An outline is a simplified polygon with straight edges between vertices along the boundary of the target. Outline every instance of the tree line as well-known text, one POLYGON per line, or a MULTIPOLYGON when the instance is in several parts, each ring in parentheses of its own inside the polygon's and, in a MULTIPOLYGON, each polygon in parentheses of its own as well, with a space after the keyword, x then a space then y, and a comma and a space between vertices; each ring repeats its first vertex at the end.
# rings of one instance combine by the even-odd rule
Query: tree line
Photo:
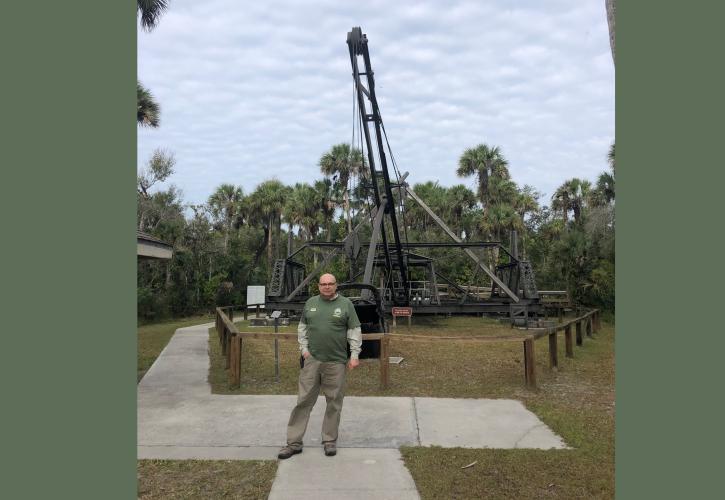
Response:
MULTIPOLYGON (((172 244, 175 256, 170 262, 138 260, 138 315, 141 320, 170 316, 181 316, 208 310, 218 303, 241 303, 248 285, 267 285, 273 260, 285 257, 290 234, 294 249, 309 241, 340 241, 362 220, 370 219, 367 205, 371 186, 363 153, 347 144, 337 144, 319 158, 321 179, 287 185, 276 179, 264 180, 250 194, 230 183, 220 184, 203 204, 187 205, 175 185, 161 190, 154 186, 172 177, 176 161, 172 153, 157 149, 137 175, 137 228, 172 244)), ((614 249, 615 155, 613 143, 607 155, 608 168, 593 181, 576 178, 567 180, 558 187, 547 205, 541 202, 542 195, 532 185, 519 186, 510 176, 509 165, 500 147, 479 144, 462 152, 455 172, 460 178, 474 180, 475 190, 461 183, 447 188, 434 181, 412 185, 414 191, 463 241, 497 241, 509 246, 511 230, 518 231, 520 257, 533 263, 539 289, 566 289, 579 302, 608 309, 614 309, 614 249)), ((427 212, 410 200, 395 200, 406 205, 400 229, 408 241, 450 241, 427 212)), ((475 269, 462 252, 434 248, 425 254, 436 259, 437 269, 461 284, 475 284, 475 269)), ((331 264, 331 270, 344 278, 350 271, 349 264, 340 259, 331 264)), ((320 254, 308 251, 299 257, 309 270, 317 264, 320 254)), ((495 252, 486 255, 490 265, 505 262, 506 257, 495 252)), ((370 228, 363 228, 360 241, 368 241, 370 228)))
MULTIPOLYGON (((339 241, 370 211, 365 209, 371 185, 363 154, 346 144, 337 144, 321 156, 319 163, 322 179, 288 186, 273 178, 263 182, 248 194, 233 184, 221 183, 203 204, 186 204, 180 191, 174 186, 159 190, 156 186, 172 177, 176 161, 172 153, 157 149, 137 175, 137 228, 174 245, 174 257, 170 262, 139 260, 137 276, 138 317, 142 320, 172 316, 182 316, 208 310, 220 303, 241 303, 247 285, 267 284, 272 262, 287 254, 288 237, 291 233, 293 247, 312 240, 339 241)), ((456 170, 458 177, 475 179, 474 191, 462 184, 446 187, 432 181, 411 187, 464 241, 494 240, 508 246, 512 229, 520 234, 520 257, 533 263, 539 289, 565 289, 580 303, 614 310, 615 221, 615 147, 612 143, 607 155, 608 168, 594 181, 576 178, 565 180, 546 204, 539 202, 543 195, 530 185, 518 186, 511 178, 508 163, 499 147, 480 144, 461 153, 456 170)), ((447 241, 447 237, 424 209, 412 203, 396 198, 397 204, 405 204, 402 231, 408 241, 447 241)), ((461 284, 474 284, 477 273, 464 255, 433 248, 427 255, 437 260, 438 269, 461 284)), ((160 107, 150 90, 137 80, 137 119, 139 127, 160 127, 160 107)), ((168 6, 168 0, 137 0, 137 12, 142 30, 153 31, 168 6)), ((612 55, 614 59, 614 1, 606 0, 612 55)), ((341 260, 333 262, 330 270, 343 277, 351 270, 341 260)), ((491 267, 506 260, 496 250, 486 256, 491 267)), ((319 253, 300 256, 308 269, 317 264, 319 253)), ((368 227, 362 231, 362 241, 370 236, 368 227)))

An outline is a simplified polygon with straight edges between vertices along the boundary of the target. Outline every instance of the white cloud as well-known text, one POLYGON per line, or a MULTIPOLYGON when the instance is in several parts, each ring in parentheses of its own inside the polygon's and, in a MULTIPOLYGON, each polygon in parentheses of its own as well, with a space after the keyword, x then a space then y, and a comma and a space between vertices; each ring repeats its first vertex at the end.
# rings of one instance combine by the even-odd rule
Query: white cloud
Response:
POLYGON ((610 52, 604 4, 601 0, 576 0, 475 2, 403 1, 392 3, 375 0, 364 4, 326 0, 296 2, 276 0, 256 3, 216 0, 203 3, 175 0, 152 33, 138 32, 138 77, 155 95, 161 106, 161 128, 138 130, 138 165, 143 164, 157 146, 175 152, 178 169, 169 181, 183 189, 187 202, 200 203, 223 181, 240 185, 249 193, 260 182, 275 175, 288 184, 321 178, 316 161, 333 144, 350 140, 352 133, 352 86, 346 36, 352 26, 360 26, 368 36, 377 94, 392 148, 401 170, 409 170, 412 183, 438 180, 443 186, 470 182, 455 177, 456 162, 463 150, 483 142, 502 147, 518 184, 531 184, 549 196, 560 183, 573 176, 592 179, 606 167, 606 151, 614 136, 614 70, 610 52))

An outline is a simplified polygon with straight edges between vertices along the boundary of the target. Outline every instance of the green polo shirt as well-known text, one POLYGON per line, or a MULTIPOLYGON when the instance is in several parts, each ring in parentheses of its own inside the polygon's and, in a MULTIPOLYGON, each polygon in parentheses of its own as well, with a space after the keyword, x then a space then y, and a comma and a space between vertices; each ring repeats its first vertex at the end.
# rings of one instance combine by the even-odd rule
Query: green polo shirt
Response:
POLYGON ((360 323, 353 304, 348 298, 338 294, 336 298, 328 301, 317 295, 307 300, 302 315, 302 321, 307 325, 308 348, 313 358, 319 361, 328 362, 337 362, 346 363, 348 358, 347 351, 347 330, 359 327, 360 323))

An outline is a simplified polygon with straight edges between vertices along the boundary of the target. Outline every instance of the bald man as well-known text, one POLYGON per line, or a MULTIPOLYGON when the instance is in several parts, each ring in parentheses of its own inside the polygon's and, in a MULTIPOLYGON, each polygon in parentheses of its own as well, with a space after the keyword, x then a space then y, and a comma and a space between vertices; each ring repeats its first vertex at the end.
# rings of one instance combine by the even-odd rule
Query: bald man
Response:
POLYGON ((279 451, 278 458, 285 459, 302 452, 304 436, 311 411, 321 390, 326 398, 326 407, 322 427, 322 440, 325 456, 336 456, 336 445, 345 389, 346 367, 351 370, 359 365, 358 357, 361 350, 362 338, 360 323, 351 300, 337 293, 337 284, 334 274, 323 274, 319 280, 319 294, 306 301, 298 327, 298 338, 303 364, 299 377, 299 387, 297 403, 290 416, 287 431, 287 445, 279 451), (348 342, 350 347, 350 357, 348 360, 347 347, 348 342))

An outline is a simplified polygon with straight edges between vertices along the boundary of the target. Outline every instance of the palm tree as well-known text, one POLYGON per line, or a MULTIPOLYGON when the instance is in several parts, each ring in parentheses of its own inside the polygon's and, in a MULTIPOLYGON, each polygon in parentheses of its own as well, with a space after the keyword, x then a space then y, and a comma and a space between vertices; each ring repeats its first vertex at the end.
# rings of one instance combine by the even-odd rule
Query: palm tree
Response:
POLYGON ((335 209, 335 205, 333 193, 332 181, 326 178, 321 180, 315 181, 313 188, 321 201, 319 215, 326 232, 326 241, 330 243, 332 235, 332 226, 335 209))
POLYGON ((571 209, 574 215, 574 222, 578 224, 581 222, 582 213, 591 194, 591 182, 577 178, 573 178, 564 182, 556 191, 552 198, 552 209, 562 211, 564 222, 568 222, 568 213, 571 209))
POLYGON ((496 177, 502 179, 509 179, 508 164, 499 147, 490 147, 485 144, 481 144, 475 147, 466 149, 459 159, 458 168, 456 172, 459 177, 468 177, 473 175, 477 175, 478 185, 478 195, 481 202, 483 204, 484 214, 487 213, 490 202, 489 181, 491 177, 496 177))
POLYGON ((539 208, 538 200, 541 196, 541 193, 536 190, 532 185, 524 185, 518 192, 514 203, 514 207, 521 218, 522 222, 523 222, 527 214, 536 212, 539 208))
MULTIPOLYGON (((435 214, 443 214, 449 205, 446 199, 447 192, 445 188, 439 185, 437 181, 428 181, 422 184, 417 184, 413 186, 413 190, 431 209, 435 214)), ((423 237, 429 233, 429 226, 435 227, 433 220, 427 212, 417 204, 409 204, 405 217, 407 224, 422 228, 423 237)))
MULTIPOLYGON (((492 235, 494 241, 502 242, 502 236, 506 230, 516 230, 521 231, 523 228, 523 224, 515 209, 511 205, 504 203, 499 203, 491 206, 487 215, 481 220, 482 229, 492 235)), ((491 266, 493 270, 498 263, 499 253, 499 247, 492 247, 492 257, 491 266)))
POLYGON ((462 231, 462 221, 464 212, 473 208, 476 204, 476 198, 474 193, 469 189, 461 184, 448 188, 446 195, 447 204, 450 222, 451 226, 460 238, 462 231))
POLYGON ((137 0, 137 14, 139 14, 141 19, 141 25, 144 30, 150 31, 155 28, 161 15, 168 8, 168 0, 137 0))
POLYGON ((271 267, 273 256, 272 250, 274 235, 280 233, 281 216, 290 188, 284 185, 279 180, 273 179, 262 182, 250 196, 250 207, 254 214, 262 220, 265 230, 265 237, 267 244, 267 251, 268 263, 271 267))
POLYGON ((574 195, 572 201, 572 209, 574 213, 574 219, 577 224, 581 222, 583 213, 587 207, 587 203, 591 196, 592 186, 590 181, 574 179, 578 181, 577 189, 574 191, 574 195))
POLYGON ((338 189, 342 191, 343 199, 343 206, 347 223, 348 233, 352 232, 352 225, 350 215, 350 205, 348 183, 351 177, 357 175, 365 177, 366 171, 364 158, 361 151, 355 148, 351 148, 348 144, 342 143, 334 146, 320 158, 319 164, 322 174, 328 176, 332 176, 333 181, 336 180, 338 189))
POLYGON ((241 188, 230 184, 221 184, 209 198, 208 202, 211 212, 214 217, 222 222, 224 229, 224 252, 227 253, 229 236, 232 230, 234 224, 240 214, 244 196, 241 188))
POLYGON ((526 257, 526 237, 527 227, 525 223, 526 215, 536 213, 539 209, 538 199, 541 197, 541 193, 536 190, 533 186, 525 185, 518 192, 515 200, 513 206, 520 218, 522 229, 521 235, 522 239, 521 249, 520 252, 524 260, 526 257))
POLYGON ((137 79, 137 119, 138 125, 154 127, 155 128, 159 126, 159 117, 160 109, 149 90, 142 86, 142 85, 137 79))
POLYGON ((609 165, 612 170, 613 176, 615 173, 615 144, 614 141, 611 145, 607 155, 607 160, 609 165))
POLYGON ((561 211, 565 227, 568 221, 568 212, 571 207, 570 197, 571 198, 570 186, 567 181, 557 188, 557 189, 552 197, 552 202, 551 207, 553 211, 561 211))
POLYGON ((300 228, 300 233, 304 232, 306 236, 305 240, 310 241, 315 238, 320 227, 321 219, 319 215, 324 201, 319 192, 307 183, 296 183, 293 188, 286 202, 284 210, 286 218, 290 226, 295 225, 300 228))
POLYGON ((605 206, 612 202, 615 198, 615 183, 614 176, 608 172, 602 172, 598 177, 596 186, 592 191, 590 197, 590 201, 593 206, 605 206))
POLYGON ((503 178, 496 176, 491 176, 489 179, 489 184, 488 188, 489 194, 489 204, 492 205, 503 204, 514 205, 519 194, 518 187, 515 182, 507 178, 503 178))
MULTIPOLYGON (((137 80, 137 119, 138 125, 154 127, 155 128, 159 126, 159 106, 155 101, 149 91, 137 80)), ((161 15, 168 8, 168 0, 137 0, 137 13, 140 17, 141 25, 144 30, 149 31, 155 28, 161 15)))

